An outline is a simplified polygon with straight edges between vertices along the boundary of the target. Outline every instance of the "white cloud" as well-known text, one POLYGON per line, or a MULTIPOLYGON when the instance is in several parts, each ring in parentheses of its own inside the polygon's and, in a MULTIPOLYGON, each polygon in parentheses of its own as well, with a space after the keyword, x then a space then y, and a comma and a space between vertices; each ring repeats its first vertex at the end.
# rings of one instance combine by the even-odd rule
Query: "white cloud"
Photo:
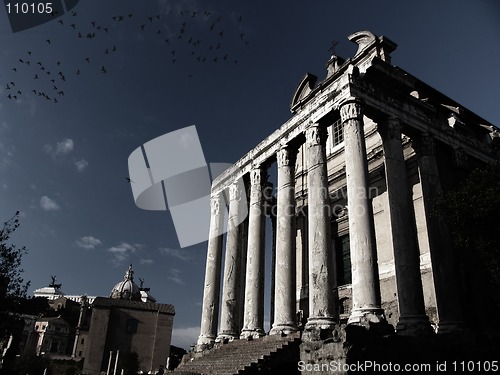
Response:
POLYGON ((179 249, 164 248, 160 248, 160 253, 164 254, 165 255, 174 257, 184 261, 187 261, 191 259, 191 257, 185 250, 179 249))
POLYGON ((85 159, 78 160, 80 161, 75 162, 75 166, 76 166, 78 172, 82 172, 87 168, 89 164, 85 159))
POLYGON ((64 139, 60 142, 56 142, 56 145, 54 146, 50 144, 45 144, 43 147, 44 151, 49 154, 53 156, 53 157, 66 155, 73 151, 74 149, 74 143, 72 139, 68 138, 67 138, 65 139, 64 139))
POLYGON ((168 275, 167 279, 174 282, 175 283, 180 285, 184 284, 184 281, 180 278, 182 272, 178 269, 174 268, 170 268, 169 271, 169 277, 168 275))
POLYGON ((183 348, 189 350, 191 345, 197 342, 198 337, 200 333, 200 326, 195 327, 177 328, 174 327, 172 334, 172 345, 183 348))
POLYGON ((137 244, 130 244, 126 242, 122 242, 122 243, 116 246, 107 249, 113 256, 112 262, 116 267, 122 265, 126 261, 127 261, 131 254, 135 253, 136 251, 141 249, 143 245, 137 244))
POLYGON ((98 246, 102 245, 102 242, 98 239, 92 236, 86 236, 82 237, 76 241, 76 245, 82 248, 87 249, 93 249, 98 246))
POLYGON ((40 200, 40 206, 43 210, 48 211, 56 211, 60 209, 60 206, 53 200, 46 196, 42 196, 40 200))
POLYGON ((148 259, 140 259, 140 264, 143 265, 147 265, 152 264, 155 262, 151 259, 147 258, 148 259))
POLYGON ((56 150, 56 154, 67 154, 74 150, 74 143, 72 139, 67 138, 62 141, 57 143, 56 150))

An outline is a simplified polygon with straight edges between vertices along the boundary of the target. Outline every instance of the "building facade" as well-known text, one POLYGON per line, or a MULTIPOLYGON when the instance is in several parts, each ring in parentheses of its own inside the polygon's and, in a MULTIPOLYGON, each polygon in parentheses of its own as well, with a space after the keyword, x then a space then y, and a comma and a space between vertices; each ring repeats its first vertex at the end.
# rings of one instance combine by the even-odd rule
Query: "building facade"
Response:
POLYGON ((37 319, 35 325, 35 332, 37 333, 38 337, 35 354, 38 355, 60 355, 65 356, 68 352, 68 345, 71 345, 70 340, 73 336, 70 331, 70 326, 62 317, 43 317, 37 319))
POLYGON ((341 324, 370 328, 380 324, 399 335, 414 336, 465 332, 467 328, 463 282, 446 223, 440 214, 432 214, 433 205, 443 192, 454 187, 469 170, 493 162, 492 143, 498 141, 498 128, 391 63, 391 54, 397 45, 385 37, 361 30, 348 38, 359 46, 356 54, 347 61, 335 55, 328 61, 326 77, 321 81, 307 73, 292 97, 290 119, 214 180, 211 193, 211 222, 207 258, 200 334, 196 350, 201 351, 220 341, 294 332, 302 328, 308 337, 317 337, 314 332, 333 331, 341 324), (272 251, 273 265, 271 272, 271 332, 264 331, 264 260, 266 251, 272 251), (277 175, 277 185, 274 189, 266 179, 272 167, 277 175), (265 220, 271 220, 274 233, 265 233, 265 220), (265 236, 273 236, 272 249, 266 249, 265 236))
POLYGON ((76 360, 84 358, 83 373, 90 375, 100 373, 116 367, 119 374, 122 369, 130 356, 136 356, 139 371, 146 373, 154 373, 166 367, 170 351, 170 347, 175 311, 173 305, 156 303, 155 299, 148 293, 149 289, 139 287, 134 281, 132 266, 130 266, 121 282, 117 283, 111 292, 110 297, 96 297, 90 305, 83 301, 73 349, 73 356, 76 360))

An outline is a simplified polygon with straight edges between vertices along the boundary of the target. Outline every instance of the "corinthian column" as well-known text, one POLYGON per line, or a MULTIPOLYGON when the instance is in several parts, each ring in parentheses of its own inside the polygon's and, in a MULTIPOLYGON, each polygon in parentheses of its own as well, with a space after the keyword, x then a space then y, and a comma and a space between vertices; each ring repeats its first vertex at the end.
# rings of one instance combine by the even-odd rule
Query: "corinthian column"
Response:
POLYGON ((220 288, 221 270, 223 229, 224 225, 224 203, 221 194, 216 194, 211 196, 211 217, 206 266, 202 314, 200 335, 197 344, 199 350, 203 350, 205 345, 211 345, 215 340, 216 336, 219 311, 219 300, 220 288))
POLYGON ((461 333, 465 328, 463 310, 462 311, 460 279, 456 259, 452 250, 450 235, 444 218, 438 213, 431 214, 432 207, 443 192, 435 152, 435 141, 430 134, 424 134, 420 137, 412 140, 415 147, 418 159, 418 164, 426 221, 436 298, 437 309, 439 320, 437 333, 461 333))
POLYGON ((371 323, 377 323, 385 320, 381 306, 380 291, 372 205, 368 192, 368 172, 361 103, 357 99, 351 98, 341 104, 340 112, 344 130, 346 174, 349 221, 349 228, 352 274, 352 310, 347 324, 355 324, 367 326, 371 323))
POLYGON ((379 131, 382 137, 385 161, 386 178, 394 256, 396 282, 397 286, 398 304, 400 314, 396 329, 399 333, 411 335, 432 333, 429 320, 425 313, 425 307, 420 270, 419 250, 413 203, 407 176, 401 136, 401 124, 397 119, 391 118, 379 124, 379 131))
POLYGON ((239 184, 233 183, 229 188, 229 212, 224 269, 224 278, 222 295, 221 318, 220 331, 217 340, 239 338, 241 302, 240 294, 241 284, 240 285, 242 262, 241 257, 242 255, 239 220, 243 202, 242 196, 243 192, 239 184))
POLYGON ((335 324, 334 291, 334 260, 331 248, 330 208, 329 203, 325 143, 325 132, 317 124, 313 124, 306 131, 307 184, 308 192, 308 239, 309 261, 309 317, 305 328, 309 330, 320 329, 333 329, 335 324))
POLYGON ((277 153, 277 160, 278 172, 277 181, 278 185, 277 190, 276 266, 275 271, 275 287, 274 322, 270 333, 275 334, 283 332, 286 333, 297 331, 296 316, 296 278, 295 270, 296 266, 295 253, 295 203, 294 154, 290 155, 290 151, 286 148, 282 148, 277 153))
POLYGON ((263 208, 263 183, 265 179, 265 170, 261 167, 256 167, 250 171, 250 199, 248 233, 248 240, 246 274, 244 316, 243 329, 241 333, 241 338, 246 338, 250 336, 258 338, 265 335, 263 327, 264 311, 264 267, 265 241, 265 214, 263 208))

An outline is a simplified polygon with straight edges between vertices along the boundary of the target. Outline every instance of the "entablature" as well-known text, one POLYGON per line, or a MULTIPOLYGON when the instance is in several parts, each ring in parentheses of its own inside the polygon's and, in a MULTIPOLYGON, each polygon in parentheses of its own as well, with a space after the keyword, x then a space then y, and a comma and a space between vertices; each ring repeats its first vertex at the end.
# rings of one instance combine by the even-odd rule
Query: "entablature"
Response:
POLYGON ((295 115, 215 179, 212 185, 212 192, 217 193, 227 189, 232 182, 248 173, 253 166, 267 163, 275 158, 275 154, 280 148, 290 144, 297 143, 297 139, 303 139, 303 133, 312 123, 318 123, 323 127, 322 120, 339 111, 344 101, 354 97, 362 101, 365 115, 376 122, 391 117, 398 118, 403 124, 403 133, 410 137, 426 134, 438 141, 456 148, 481 161, 489 162, 493 160, 489 152, 489 146, 486 140, 491 125, 470 111, 462 110, 466 117, 471 120, 479 133, 484 134, 484 138, 467 137, 454 130, 448 123, 449 116, 460 116, 447 107, 458 107, 458 104, 399 68, 389 64, 389 54, 397 45, 383 37, 376 37, 367 31, 353 34, 350 38, 360 45, 356 55, 348 60, 326 79, 313 88, 315 77, 309 74, 304 77, 294 95, 292 102, 295 115))

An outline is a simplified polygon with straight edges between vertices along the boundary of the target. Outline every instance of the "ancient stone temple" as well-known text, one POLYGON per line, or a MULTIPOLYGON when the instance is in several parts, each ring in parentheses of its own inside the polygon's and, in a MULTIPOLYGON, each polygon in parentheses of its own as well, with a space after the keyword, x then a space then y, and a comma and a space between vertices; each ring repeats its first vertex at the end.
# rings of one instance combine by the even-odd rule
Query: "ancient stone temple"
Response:
MULTIPOLYGON (((450 242, 447 224, 439 214, 432 214, 433 204, 443 191, 452 189, 472 168, 493 162, 492 144, 498 141, 498 128, 391 63, 391 55, 397 45, 387 38, 363 31, 348 36, 359 47, 355 55, 347 60, 335 55, 328 61, 326 77, 319 81, 312 74, 305 74, 291 100, 292 117, 233 165, 214 180, 211 193, 212 206, 200 334, 193 360, 178 369, 198 373, 236 373, 237 363, 217 372, 209 366, 193 366, 205 357, 216 357, 214 347, 254 345, 257 353, 257 342, 271 342, 275 336, 300 342, 297 359, 309 364, 319 364, 330 360, 349 361, 345 340, 355 346, 365 333, 404 338, 465 336, 470 332, 463 275, 450 242), (264 261, 266 252, 272 252, 271 289, 271 330, 266 332, 264 326, 264 261), (266 179, 272 168, 277 175, 277 184, 273 187, 266 179), (265 220, 272 220, 273 233, 265 232, 265 220), (266 248, 266 236, 271 236, 273 245, 266 248)), ((266 355, 282 350, 285 345, 279 345, 266 355)))

